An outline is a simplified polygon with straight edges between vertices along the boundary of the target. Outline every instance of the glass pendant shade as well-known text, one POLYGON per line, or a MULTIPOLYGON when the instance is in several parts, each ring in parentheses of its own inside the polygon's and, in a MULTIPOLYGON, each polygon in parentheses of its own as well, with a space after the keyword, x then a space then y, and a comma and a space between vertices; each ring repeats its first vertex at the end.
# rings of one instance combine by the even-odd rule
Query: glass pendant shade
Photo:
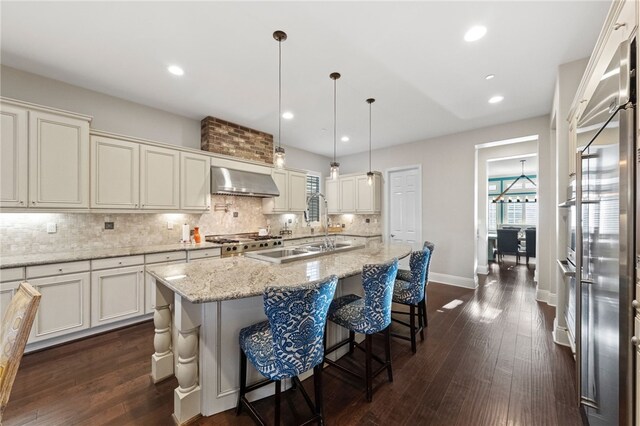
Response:
POLYGON ((373 185, 374 177, 374 173, 372 172, 367 172, 367 183, 370 187, 371 186, 373 185))
POLYGON ((274 157, 274 164, 277 169, 283 169, 285 164, 285 152, 284 148, 278 146, 278 147, 275 148, 274 157))
POLYGON ((331 162, 330 165, 330 175, 332 180, 337 180, 339 176, 339 163, 335 162, 331 162))

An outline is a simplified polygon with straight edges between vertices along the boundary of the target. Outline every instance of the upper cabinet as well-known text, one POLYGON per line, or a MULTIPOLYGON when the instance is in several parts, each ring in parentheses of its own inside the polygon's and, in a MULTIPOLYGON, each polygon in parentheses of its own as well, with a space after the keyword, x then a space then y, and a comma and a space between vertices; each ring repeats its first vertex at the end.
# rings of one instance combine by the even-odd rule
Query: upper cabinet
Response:
POLYGON ((139 205, 139 144, 133 142, 97 136, 91 136, 91 207, 96 208, 127 209, 137 209, 139 205))
POLYGON ((180 152, 180 171, 181 175, 180 180, 181 187, 180 192, 180 208, 183 210, 206 210, 210 208, 211 196, 211 162, 209 156, 180 152))
POLYGON ((26 207, 28 199, 28 114, 27 110, 9 105, 2 104, 0 111, 0 132, 0 202, 3 207, 26 207))
POLYGON ((382 182, 380 173, 374 172, 373 184, 369 186, 366 174, 344 175, 335 180, 328 178, 326 181, 326 189, 329 214, 351 214, 355 213, 362 214, 376 214, 381 212, 381 198, 382 182))
POLYGON ((165 209, 170 210, 178 210, 180 207, 180 156, 178 151, 170 149, 147 145, 140 145, 140 201, 142 209, 161 210, 165 209))
POLYGON ((306 173, 292 170, 287 170, 273 169, 272 176, 280 193, 280 197, 266 198, 263 199, 263 212, 266 214, 278 213, 301 212, 306 210, 306 173))
POLYGON ((0 146, 1 164, 0 207, 67 208, 84 209, 89 207, 89 117, 6 99, 0 103, 1 127, 0 146))

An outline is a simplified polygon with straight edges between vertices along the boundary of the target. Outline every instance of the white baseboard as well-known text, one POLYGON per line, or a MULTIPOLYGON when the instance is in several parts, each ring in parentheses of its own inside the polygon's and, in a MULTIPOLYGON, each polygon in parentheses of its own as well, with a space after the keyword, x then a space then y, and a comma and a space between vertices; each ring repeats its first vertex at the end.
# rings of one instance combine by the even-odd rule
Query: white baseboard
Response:
POLYGON ((478 265, 476 269, 476 274, 483 275, 488 275, 489 271, 488 265, 478 265))
POLYGON ((571 347, 568 331, 565 327, 560 327, 557 322, 557 318, 555 318, 554 321, 553 333, 552 331, 553 340, 556 344, 564 346, 571 347))
POLYGON ((429 277, 429 281, 450 285, 472 289, 476 289, 477 285, 474 279, 472 278, 463 277, 445 274, 430 272, 429 277))
POLYGON ((540 302, 543 302, 548 304, 549 300, 549 291, 547 290, 536 289, 536 300, 540 302))
POLYGON ((557 305, 557 294, 555 293, 549 293, 548 300, 547 304, 551 306, 556 307, 557 305))

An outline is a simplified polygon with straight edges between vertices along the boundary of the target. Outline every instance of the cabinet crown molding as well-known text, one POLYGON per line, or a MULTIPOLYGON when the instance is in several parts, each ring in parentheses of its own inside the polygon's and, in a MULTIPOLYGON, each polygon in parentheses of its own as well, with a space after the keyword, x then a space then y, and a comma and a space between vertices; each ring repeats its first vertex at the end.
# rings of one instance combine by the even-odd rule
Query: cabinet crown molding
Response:
POLYGON ((89 122, 93 120, 93 116, 78 113, 56 108, 45 106, 38 104, 32 103, 11 98, 4 97, 0 96, 0 103, 4 103, 6 104, 29 109, 34 110, 51 113, 62 116, 78 119, 85 120, 89 122))

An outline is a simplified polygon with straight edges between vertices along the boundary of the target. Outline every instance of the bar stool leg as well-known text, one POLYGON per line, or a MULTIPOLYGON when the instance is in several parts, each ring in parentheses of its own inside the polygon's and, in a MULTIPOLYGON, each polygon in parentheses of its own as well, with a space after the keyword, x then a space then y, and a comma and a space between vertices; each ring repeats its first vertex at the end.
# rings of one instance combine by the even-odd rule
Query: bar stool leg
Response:
POLYGON ((423 309, 422 304, 420 301, 417 306, 418 308, 418 324, 420 331, 421 342, 422 341, 424 341, 424 334, 423 315, 423 309))
POLYGON ((415 310, 415 305, 410 305, 410 319, 411 349, 414 354, 416 353, 416 328, 415 319, 416 315, 415 310))
POLYGON ((324 425, 324 420, 323 397, 323 386, 322 381, 323 367, 321 363, 315 367, 313 375, 314 379, 314 385, 315 403, 316 413, 319 417, 318 424, 320 425, 324 425))
POLYGON ((242 399, 246 392, 246 380, 247 360, 244 350, 240 349, 240 388, 238 396, 238 401, 236 409, 236 415, 239 415, 241 413, 242 405, 242 399))
POLYGON ((391 324, 385 330, 384 334, 385 334, 385 359, 387 366, 388 380, 393 383, 393 376, 391 360, 391 344, 390 346, 391 338, 391 324))
POLYGON ((427 327, 428 325, 427 313, 426 298, 426 289, 425 292, 425 297, 421 303, 422 303, 424 319, 424 326, 427 327))
POLYGON ((279 380, 275 381, 275 415, 274 424, 277 426, 281 425, 280 424, 280 419, 281 397, 281 382, 282 381, 279 380))
POLYGON ((355 345, 355 332, 350 330, 349 333, 349 352, 347 352, 351 355, 353 354, 355 345))
POLYGON ((372 334, 366 334, 365 343, 366 354, 365 369, 366 395, 367 401, 370 402, 372 401, 372 334))

